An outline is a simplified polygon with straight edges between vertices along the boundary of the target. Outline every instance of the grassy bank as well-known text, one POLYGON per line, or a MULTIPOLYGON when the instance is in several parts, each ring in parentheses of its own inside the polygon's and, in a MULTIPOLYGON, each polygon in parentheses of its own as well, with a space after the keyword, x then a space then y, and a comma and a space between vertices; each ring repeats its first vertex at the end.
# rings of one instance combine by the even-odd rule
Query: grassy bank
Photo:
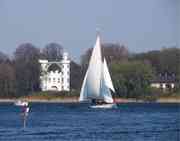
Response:
MULTIPOLYGON (((21 97, 21 99, 25 99, 29 101, 34 101, 47 102, 78 102, 79 95, 80 93, 79 91, 63 92, 58 92, 48 91, 46 92, 39 92, 33 93, 27 96, 23 97, 21 97)), ((159 94, 161 95, 143 97, 139 99, 131 98, 127 98, 117 97, 116 95, 115 100, 118 103, 138 102, 159 102, 166 103, 173 102, 177 103, 176 102, 180 103, 180 93, 175 93, 171 94, 169 93, 165 93, 163 94, 159 94)))
POLYGON ((37 92, 30 94, 27 96, 19 97, 22 99, 37 100, 37 99, 40 100, 56 100, 60 99, 58 100, 69 99, 77 99, 79 96, 79 92, 75 91, 69 92, 64 91, 60 92, 48 91, 44 92, 37 92))
MULTIPOLYGON (((26 100, 30 102, 53 102, 66 103, 70 103, 74 102, 77 103, 78 101, 79 95, 79 91, 63 92, 58 92, 49 91, 45 92, 38 92, 32 93, 26 96, 24 96, 17 98, 0 98, 0 102, 13 102, 17 100, 17 99, 21 99, 26 100)), ((174 94, 167 93, 163 93, 165 94, 158 95, 151 97, 152 96, 147 97, 143 97, 139 99, 133 98, 129 98, 115 97, 115 102, 120 103, 139 102, 137 103, 150 102, 168 103, 180 103, 180 93, 172 93, 174 94)))
POLYGON ((180 91, 173 93, 167 93, 161 94, 157 100, 157 102, 163 102, 174 103, 174 102, 176 103, 180 103, 180 91))

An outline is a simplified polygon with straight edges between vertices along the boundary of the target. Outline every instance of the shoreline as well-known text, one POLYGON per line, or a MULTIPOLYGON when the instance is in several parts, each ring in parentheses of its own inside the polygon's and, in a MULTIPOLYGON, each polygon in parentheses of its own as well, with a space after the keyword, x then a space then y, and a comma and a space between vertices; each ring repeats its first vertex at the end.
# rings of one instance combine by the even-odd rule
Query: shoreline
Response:
MULTIPOLYGON (((54 99, 44 99, 32 98, 34 99, 28 98, 18 98, 16 99, 0 99, 0 103, 13 103, 17 101, 18 100, 22 100, 27 101, 31 103, 79 103, 78 98, 70 98, 54 99)), ((115 102, 118 103, 152 103, 146 101, 140 100, 131 99, 127 99, 115 98, 115 102)), ((161 98, 155 101, 152 101, 153 104, 154 103, 180 103, 180 99, 172 98, 161 98)))

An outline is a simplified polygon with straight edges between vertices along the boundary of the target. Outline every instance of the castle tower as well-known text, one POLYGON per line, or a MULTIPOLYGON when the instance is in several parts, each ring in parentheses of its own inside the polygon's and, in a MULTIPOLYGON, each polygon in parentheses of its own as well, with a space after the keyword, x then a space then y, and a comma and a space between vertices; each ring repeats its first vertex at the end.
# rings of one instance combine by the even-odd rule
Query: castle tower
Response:
POLYGON ((62 88, 62 89, 68 91, 70 90, 70 60, 68 58, 68 53, 66 52, 64 53, 63 54, 63 58, 61 62, 62 66, 62 85, 63 83, 62 88))
POLYGON ((41 73, 40 77, 41 85, 41 90, 44 91, 69 91, 70 89, 70 59, 68 57, 68 53, 64 52, 66 53, 63 53, 63 57, 61 61, 56 61, 50 62, 47 60, 39 60, 40 66, 41 64, 41 73))

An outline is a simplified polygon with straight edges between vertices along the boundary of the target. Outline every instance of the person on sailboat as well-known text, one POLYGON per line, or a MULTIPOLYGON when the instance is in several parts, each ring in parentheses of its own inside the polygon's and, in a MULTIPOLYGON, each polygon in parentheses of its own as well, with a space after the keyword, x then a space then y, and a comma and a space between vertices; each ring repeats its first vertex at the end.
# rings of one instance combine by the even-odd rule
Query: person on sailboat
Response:
POLYGON ((91 99, 93 100, 91 101, 93 105, 97 105, 95 104, 102 105, 107 103, 102 100, 91 99))

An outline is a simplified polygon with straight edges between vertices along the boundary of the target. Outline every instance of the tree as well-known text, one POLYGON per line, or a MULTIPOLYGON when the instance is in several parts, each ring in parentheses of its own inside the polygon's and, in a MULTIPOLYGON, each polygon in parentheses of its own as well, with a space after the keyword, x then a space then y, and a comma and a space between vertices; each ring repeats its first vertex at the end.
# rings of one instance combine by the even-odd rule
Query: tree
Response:
POLYGON ((108 63, 114 62, 118 62, 127 61, 128 59, 129 52, 127 48, 123 45, 122 45, 115 43, 104 43, 106 44, 102 44, 102 53, 103 57, 105 57, 108 63))
POLYGON ((53 61, 62 59, 62 56, 63 50, 62 46, 56 43, 49 43, 49 44, 45 46, 45 47, 42 51, 41 57, 50 60, 48 61, 53 61))
POLYGON ((38 62, 40 51, 33 45, 29 43, 25 43, 25 44, 20 45, 16 50, 14 54, 15 58, 15 67, 17 83, 17 90, 20 95, 24 95, 30 92, 36 91, 39 90, 39 83, 40 67, 38 62))
POLYGON ((71 74, 70 81, 71 89, 73 89, 80 90, 82 82, 83 77, 82 72, 81 66, 73 61, 71 61, 70 67, 71 65, 70 70, 70 76, 71 74))
POLYGON ((148 63, 152 65, 156 72, 160 72, 160 58, 161 52, 158 50, 153 50, 155 51, 150 51, 145 53, 141 53, 135 54, 132 58, 131 56, 131 60, 137 60, 148 63))
POLYGON ((179 71, 180 67, 179 68, 180 64, 180 49, 176 48, 165 48, 161 50, 160 57, 160 70, 161 72, 166 71, 168 71, 176 74, 180 73, 179 71))
POLYGON ((0 61, 1 63, 6 61, 9 60, 9 57, 2 52, 0 52, 0 61))
POLYGON ((172 47, 174 48, 163 48, 162 50, 158 51, 150 51, 146 53, 143 53, 135 54, 133 58, 130 59, 135 60, 133 59, 143 61, 147 61, 152 65, 155 70, 157 74, 168 71, 168 72, 177 74, 180 73, 180 66, 179 68, 180 60, 180 49, 178 48, 172 47))
MULTIPOLYGON (((118 62, 116 63, 120 62, 129 60, 128 59, 128 55, 129 55, 128 49, 124 46, 119 44, 111 43, 106 43, 102 44, 102 56, 106 58, 108 64, 112 63, 113 62, 118 62)), ((87 68, 89 62, 90 56, 91 58, 92 50, 94 48, 89 48, 81 57, 81 65, 84 73, 87 68)))
POLYGON ((0 65, 0 91, 1 89, 0 93, 0 97, 14 97, 16 94, 16 81, 14 68, 12 63, 8 62, 1 62, 0 65))
POLYGON ((0 93, 0 97, 11 97, 15 96, 16 92, 16 83, 15 79, 16 80, 14 68, 12 61, 10 60, 8 56, 1 52, 0 53, 0 91, 1 89, 0 93))
POLYGON ((115 87, 117 94, 123 97, 130 98, 137 98, 142 96, 148 94, 148 90, 150 85, 150 81, 154 76, 151 65, 143 63, 143 62, 136 61, 132 61, 130 62, 112 63, 111 66, 112 77, 115 87))

